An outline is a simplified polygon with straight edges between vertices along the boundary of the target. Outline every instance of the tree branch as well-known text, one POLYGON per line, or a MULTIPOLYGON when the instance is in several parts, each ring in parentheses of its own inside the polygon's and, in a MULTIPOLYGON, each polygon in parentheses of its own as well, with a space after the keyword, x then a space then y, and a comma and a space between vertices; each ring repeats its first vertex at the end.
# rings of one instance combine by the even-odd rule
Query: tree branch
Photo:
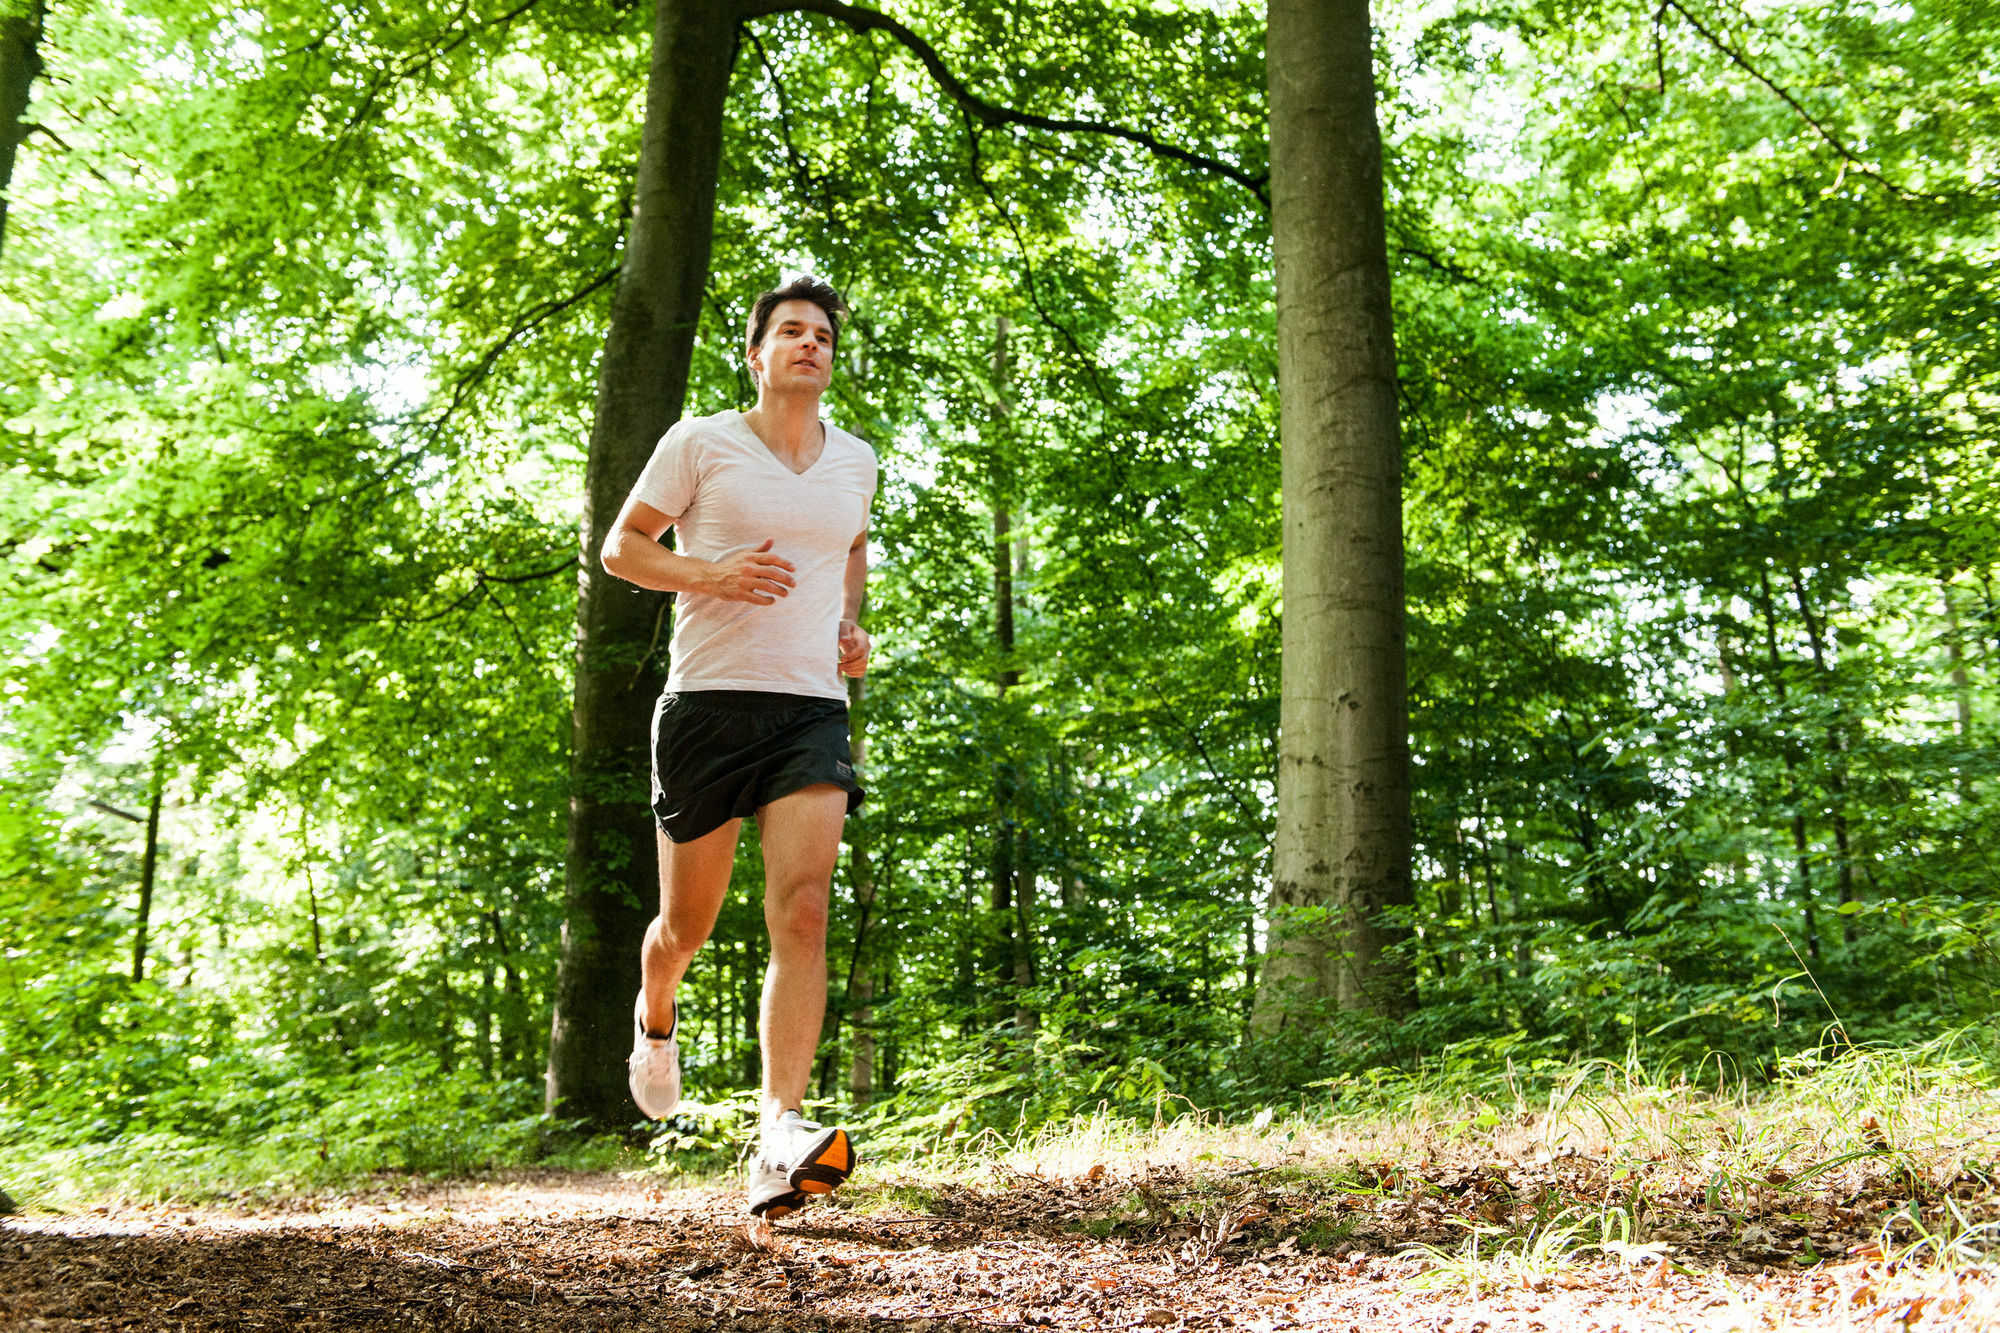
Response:
MULTIPOLYGON (((22 140, 38 132, 66 154, 74 154, 74 149, 64 140, 45 124, 40 122, 27 122, 22 129, 22 140)), ((88 162, 78 158, 82 166, 91 176, 107 186, 113 184, 102 172, 88 162)))
POLYGON ((754 31, 744 31, 774 92, 777 104, 780 134, 801 198, 810 198, 816 193, 821 194, 821 206, 830 225, 835 222, 830 201, 815 187, 819 184, 796 146, 785 85, 762 42, 754 31))
POLYGON ((524 660, 530 662, 535 661, 535 656, 517 622, 502 599, 489 588, 486 602, 496 610, 512 632, 524 660))
POLYGON ((577 556, 568 556, 559 563, 548 568, 517 575, 501 575, 474 569, 472 586, 442 610, 422 615, 405 615, 399 618, 401 623, 410 624, 428 623, 476 606, 481 598, 493 601, 520 638, 520 631, 494 593, 493 584, 520 585, 554 576, 577 566, 577 556))
POLYGON ((397 472, 426 456, 473 390, 489 376, 499 361, 515 342, 612 282, 620 270, 613 268, 604 271, 567 296, 547 300, 517 315, 506 332, 487 348, 480 358, 453 380, 449 402, 431 419, 403 417, 397 424, 422 428, 421 440, 415 446, 400 453, 353 490, 321 500, 306 502, 305 510, 310 511, 325 503, 344 503, 387 481, 397 472))
MULTIPOLYGON (((1888 179, 1847 146, 1810 113, 1796 97, 1750 63, 1746 57, 1703 24, 1680 0, 1663 0, 1662 9, 1670 8, 1681 15, 1709 44, 1773 93, 1791 108, 1821 140, 1858 173, 1873 180, 1899 198, 1913 199, 1921 196, 1888 179)), ((1660 74, 1663 90, 1666 83, 1663 65, 1660 74)))
POLYGON ((620 271, 615 267, 602 272, 568 295, 543 302, 517 315, 506 332, 491 345, 472 366, 460 374, 453 385, 452 396, 442 413, 432 421, 425 437, 425 447, 432 443, 461 405, 469 392, 488 377, 502 356, 521 337, 582 301, 614 280, 620 271))
POLYGON ((557 564, 548 568, 517 575, 502 575, 479 571, 476 577, 487 582, 507 584, 521 584, 548 578, 577 567, 578 557, 572 554, 566 556, 557 564))
MULTIPOLYGON (((477 31, 506 25, 541 1, 526 0, 500 14, 482 19, 474 16, 469 24, 460 25, 471 12, 471 0, 460 0, 459 6, 444 28, 430 35, 433 43, 403 60, 390 59, 370 82, 359 104, 336 136, 314 156, 324 154, 329 162, 335 160, 372 114, 381 98, 390 88, 416 75, 427 72, 436 62, 462 45, 477 31)), ((324 44, 331 31, 299 51, 311 49, 324 44)), ((289 50, 280 54, 280 59, 296 53, 289 50)))
POLYGON ((1016 124, 1057 132, 1099 134, 1132 142, 1160 156, 1224 177, 1246 188, 1268 209, 1267 174, 1251 174, 1232 164, 1170 144, 1151 134, 1099 121, 1047 117, 995 105, 977 96, 951 72, 938 51, 912 30, 886 14, 833 0, 743 0, 738 12, 743 22, 784 12, 810 12, 834 18, 859 33, 885 31, 917 57, 943 91, 969 115, 988 127, 1016 124))

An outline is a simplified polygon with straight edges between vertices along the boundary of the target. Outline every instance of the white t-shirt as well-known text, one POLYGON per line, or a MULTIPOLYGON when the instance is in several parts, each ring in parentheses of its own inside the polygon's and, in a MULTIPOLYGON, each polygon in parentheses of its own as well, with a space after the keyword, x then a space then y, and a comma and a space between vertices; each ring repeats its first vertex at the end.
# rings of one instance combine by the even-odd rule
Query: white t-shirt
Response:
POLYGON ((733 409, 710 416, 682 419, 663 436, 633 490, 632 497, 672 517, 680 553, 713 562, 773 540, 772 552, 796 565, 791 592, 767 606, 682 592, 677 594, 667 690, 752 690, 845 700, 846 692, 838 672, 838 630, 848 552, 865 528, 878 477, 876 456, 865 442, 827 423, 823 451, 804 473, 792 473, 733 409))

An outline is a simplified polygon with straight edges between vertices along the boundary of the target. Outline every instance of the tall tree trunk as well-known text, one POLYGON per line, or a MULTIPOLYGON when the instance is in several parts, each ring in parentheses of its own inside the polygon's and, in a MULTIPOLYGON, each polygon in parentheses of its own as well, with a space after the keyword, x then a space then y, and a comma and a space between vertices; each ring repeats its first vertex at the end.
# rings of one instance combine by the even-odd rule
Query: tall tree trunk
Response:
POLYGON ((131 977, 135 983, 143 980, 148 941, 148 928, 155 883, 158 853, 159 829, 164 787, 164 751, 156 758, 151 787, 141 868, 140 889, 134 937, 131 977))
POLYGON ((1255 1027, 1271 1034, 1322 1002, 1394 1015, 1414 1007, 1413 980, 1393 949, 1408 932, 1381 921, 1382 911, 1413 904, 1397 386, 1369 14, 1366 0, 1270 0, 1267 38, 1284 516, 1281 735, 1269 953, 1262 969, 1255 1027))
POLYGON ((865 1106, 873 1099, 877 1056, 871 1001, 875 993, 873 979, 865 973, 857 976, 851 989, 850 1003, 854 1005, 849 1051, 848 1090, 851 1102, 856 1106, 865 1106))
POLYGON ((309 898, 309 910, 313 956, 315 963, 323 962, 323 944, 320 914, 317 899, 316 886, 308 863, 304 868, 309 898))
POLYGON ((316 884, 311 867, 312 858, 310 845, 307 836, 307 824, 302 817, 299 828, 299 845, 301 869, 308 889, 308 907, 313 961, 318 965, 324 962, 323 936, 316 884))
POLYGON ((479 1012, 475 1038, 478 1050, 478 1059, 483 1077, 490 1081, 495 1077, 498 1056, 495 1024, 497 1004, 496 999, 495 968, 490 958, 482 968, 479 1012))
POLYGON ((437 977, 437 994, 441 1001, 441 1013, 437 1037, 437 1053, 440 1068, 448 1074, 456 1069, 457 1034, 456 1029, 457 997, 451 986, 449 970, 443 970, 437 977))
POLYGON ((763 985, 763 971, 754 952, 746 944, 739 993, 741 1036, 738 1045, 743 1057, 739 1078, 743 1084, 754 1086, 760 1081, 762 1067, 761 1034, 758 1023, 763 985))
POLYGON ((600 565, 601 543, 654 445, 680 414, 708 270, 725 98, 734 51, 734 7, 710 0, 657 0, 647 102, 636 181, 636 201, 603 354, 589 455, 581 539, 565 911, 547 1078, 550 1111, 603 1127, 633 1119, 623 1071, 642 932, 658 893, 655 833, 647 802, 649 713, 660 684, 669 599, 609 576, 600 565))
POLYGON ((24 117, 31 96, 33 84, 43 69, 39 49, 46 12, 46 0, 30 0, 25 14, 0 18, 0 246, 4 245, 12 173, 17 151, 28 130, 24 117))
POLYGON ((501 914, 497 908, 491 908, 486 915, 492 927, 496 952, 504 983, 498 1038, 502 1068, 511 1071, 531 1067, 532 1049, 532 1034, 528 1029, 528 1015, 526 995, 516 963, 516 955, 504 926, 501 914))
POLYGON ((1531 980, 1536 970, 1528 930, 1528 915, 1524 900, 1522 881, 1525 869, 1525 849, 1510 837, 1503 842, 1504 879, 1510 901, 1510 913, 1515 935, 1513 943, 1513 958, 1516 975, 1524 981, 1531 980))
MULTIPOLYGON (((997 771, 995 789, 995 841, 989 902, 1001 940, 995 975, 1014 995, 1013 1025, 1018 1032, 1033 1028, 1037 1017, 1020 998, 1031 983, 1033 967, 1027 915, 1034 889, 1034 872, 1022 856, 1019 780, 1011 739, 1000 750, 1006 756, 997 771)), ((999 664, 995 682, 1002 701, 1021 680, 1015 658, 1016 644, 1012 470, 1005 456, 1004 424, 1010 415, 1008 338, 1011 322, 1002 316, 996 320, 992 371, 995 394, 993 447, 995 451, 992 568, 996 642, 999 664)))
MULTIPOLYGON (((999 952, 994 961, 994 973, 1003 985, 1011 980, 1016 949, 1013 895, 1015 868, 1015 777, 1006 746, 995 744, 993 842, 989 887, 989 905, 999 938, 999 952)), ((991 565, 998 668, 994 682, 1003 705, 1001 726, 1005 726, 1004 701, 1020 677, 1013 666, 1014 634, 1012 599, 1011 514, 997 478, 993 504, 991 565)))
MULTIPOLYGON (((1017 997, 1014 1023, 1017 1030, 1024 1033, 1038 1029, 1040 1015, 1025 1002, 1025 993, 1039 981, 1035 944, 1034 917, 1038 892, 1038 874, 1027 831, 1030 823, 1021 810, 1022 793, 1018 781, 1014 789, 1013 839, 1015 847, 1015 882, 1013 896, 1015 919, 1014 983, 1017 997)), ((1025 603, 1022 591, 1030 568, 1030 529, 1025 525, 1017 532, 1010 533, 1014 574, 1007 587, 1008 625, 1007 647, 1011 659, 1014 647, 1014 610, 1025 603)), ((1013 668, 1011 684, 1019 684, 1019 668, 1013 668)))
MULTIPOLYGON (((1951 572, 1947 570, 1939 576, 1947 631, 1945 640, 1950 666, 1949 673, 1955 700, 1956 735, 1962 743, 1970 743, 1973 725, 1972 693, 1964 648, 1964 634, 1951 580, 1951 572)), ((1976 799, 1974 785, 1965 769, 1960 766, 1956 786, 1961 799, 1969 803, 1976 799)))
POLYGON ((1973 716, 1970 679, 1966 668, 1963 644, 1963 631, 1949 575, 1940 579, 1947 630, 1945 638, 1956 710, 1956 731, 1960 740, 1969 740, 1972 732, 1973 716))
MULTIPOLYGON (((1808 957, 1816 961, 1820 958, 1819 939, 1810 870, 1810 841, 1804 811, 1805 795, 1798 774, 1797 744, 1786 736, 1781 742, 1786 775, 1786 799, 1793 811, 1790 823, 1794 852, 1797 891, 1801 902, 1803 925, 1808 957)), ((1775 603, 1767 571, 1759 570, 1759 583, 1768 657, 1777 704, 1781 714, 1787 712, 1788 695, 1783 662, 1778 648, 1775 603)))
MULTIPOLYGON (((1854 900, 1854 876, 1849 819, 1847 815, 1847 779, 1845 727, 1838 720, 1826 728, 1828 751, 1829 825, 1835 840, 1837 901, 1842 907, 1854 900)), ((1823 632, 1823 623, 1812 611, 1799 568, 1795 563, 1788 572, 1815 666, 1817 691, 1825 697, 1832 687, 1827 637, 1823 632)), ((1857 940, 1857 927, 1853 915, 1842 915, 1842 942, 1852 945, 1857 940)))

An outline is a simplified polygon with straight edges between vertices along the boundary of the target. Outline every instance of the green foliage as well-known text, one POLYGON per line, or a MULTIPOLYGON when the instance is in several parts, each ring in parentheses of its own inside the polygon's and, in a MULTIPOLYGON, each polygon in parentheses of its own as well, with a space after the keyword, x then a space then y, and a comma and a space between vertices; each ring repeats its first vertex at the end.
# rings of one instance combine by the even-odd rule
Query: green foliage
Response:
POLYGON ((547 1152, 551 1127, 539 1111, 539 1088, 517 1083, 494 1084, 472 1071, 441 1077, 421 1057, 342 1076, 301 1078, 298 1071, 239 1063, 208 1065, 199 1078, 181 1078, 166 1095, 150 1097, 152 1115, 107 1135, 100 1102, 74 1101, 75 1087, 16 1103, 0 1135, 0 1164, 17 1196, 30 1205, 59 1208, 99 1194, 136 1199, 191 1199, 238 1194, 283 1195, 319 1186, 341 1186, 380 1172, 454 1176, 534 1160, 547 1152))
MULTIPOLYGON (((1418 888, 1411 956, 1423 1007, 1403 1024, 1341 1014, 1267 1044, 1249 1042, 1277 777, 1280 491, 1267 215, 1250 190, 1116 139, 978 124, 942 104, 907 52, 809 14, 759 19, 739 50, 691 411, 744 402, 735 346, 748 299, 786 268, 827 271, 855 304, 830 408, 886 460, 868 614, 882 651, 855 713, 869 791, 836 890, 823 1099, 842 1107, 860 1053, 878 1139, 959 1145, 1088 1113, 1380 1104, 1432 1079, 1497 1098, 1605 1056, 1784 1080, 1786 1057, 1980 1024, 1995 1012, 1996 554, 1993 167, 1996 23, 1978 6, 1801 0, 1749 13, 1522 0, 1378 14, 1405 437, 1418 888), (1011 643, 998 630, 999 573, 1011 579, 1011 643)), ((0 262, 0 1093, 13 1140, 82 1165, 246 1152, 275 1172, 463 1169, 543 1151, 530 1089, 544 1058, 563 857, 575 504, 646 81, 643 7, 219 8, 129 0, 53 14, 0 262), (154 773, 165 790, 145 980, 130 977, 144 825, 154 773)), ((909 5, 897 10, 983 98, 1051 116, 1102 119, 1262 172, 1262 38, 1256 6, 909 5)), ((755 1077, 761 866, 748 838, 735 889, 681 996, 689 1077, 715 1112, 668 1127, 654 1161, 721 1162, 755 1077)))

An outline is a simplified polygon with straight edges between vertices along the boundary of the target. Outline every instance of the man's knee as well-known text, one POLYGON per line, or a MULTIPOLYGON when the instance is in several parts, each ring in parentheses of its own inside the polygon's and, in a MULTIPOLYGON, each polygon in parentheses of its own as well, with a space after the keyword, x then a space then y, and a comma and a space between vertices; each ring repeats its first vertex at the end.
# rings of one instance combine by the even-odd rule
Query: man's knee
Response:
POLYGON ((766 919, 775 944, 780 938, 796 946, 823 948, 829 922, 828 885, 810 880, 788 885, 773 885, 767 890, 766 919))
POLYGON ((695 927, 689 923, 676 923, 671 916, 655 917, 647 935, 647 946, 675 956, 689 957, 708 941, 709 929, 695 927))

